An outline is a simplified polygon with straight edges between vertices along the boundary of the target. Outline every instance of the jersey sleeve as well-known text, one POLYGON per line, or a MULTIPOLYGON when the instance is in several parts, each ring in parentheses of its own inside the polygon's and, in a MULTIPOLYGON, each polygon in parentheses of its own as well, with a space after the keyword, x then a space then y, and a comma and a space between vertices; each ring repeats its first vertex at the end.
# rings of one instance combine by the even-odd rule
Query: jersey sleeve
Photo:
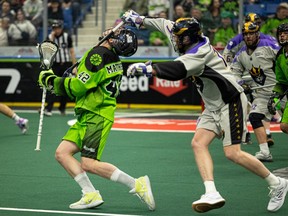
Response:
POLYGON ((170 41, 171 45, 173 45, 171 39, 172 29, 174 22, 161 18, 146 18, 145 17, 144 22, 145 27, 151 30, 155 31, 159 31, 166 35, 169 39, 169 43, 170 41))

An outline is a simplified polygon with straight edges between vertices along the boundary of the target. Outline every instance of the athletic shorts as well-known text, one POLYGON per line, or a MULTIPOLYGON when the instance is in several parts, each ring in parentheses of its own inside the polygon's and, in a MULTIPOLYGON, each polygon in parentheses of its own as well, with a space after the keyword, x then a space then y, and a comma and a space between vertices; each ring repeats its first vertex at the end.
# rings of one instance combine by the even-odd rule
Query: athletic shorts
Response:
POLYGON ((269 98, 259 98, 259 97, 254 99, 250 110, 250 113, 259 113, 264 115, 265 117, 266 118, 262 120, 268 121, 270 122, 273 116, 269 113, 267 106, 269 98))
POLYGON ((197 128, 203 128, 214 132, 219 139, 222 138, 223 146, 228 146, 232 144, 239 144, 245 141, 247 130, 247 121, 246 123, 247 115, 247 98, 244 93, 242 93, 237 97, 233 101, 226 105, 218 111, 208 111, 206 108, 203 112, 197 124, 197 128))
POLYGON ((66 134, 63 138, 63 140, 67 140, 75 143, 79 148, 81 152, 81 157, 85 157, 100 160, 110 131, 112 127, 113 122, 103 117, 93 113, 89 112, 83 112, 78 116, 77 121, 74 125, 70 127, 70 128, 66 134))

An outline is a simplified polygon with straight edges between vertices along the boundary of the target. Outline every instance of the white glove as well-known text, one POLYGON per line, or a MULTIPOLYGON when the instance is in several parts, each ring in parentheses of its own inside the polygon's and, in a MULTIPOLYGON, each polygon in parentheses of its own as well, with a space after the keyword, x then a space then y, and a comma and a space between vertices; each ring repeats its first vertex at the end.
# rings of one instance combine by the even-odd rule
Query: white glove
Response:
POLYGON ((124 22, 128 23, 132 26, 137 28, 138 30, 142 24, 145 17, 144 16, 140 16, 139 14, 132 10, 128 10, 130 11, 126 11, 121 18, 124 22))
POLYGON ((127 70, 127 76, 130 77, 134 77, 134 76, 139 74, 144 75, 147 77, 152 77, 152 61, 149 61, 145 63, 135 63, 130 65, 127 70))

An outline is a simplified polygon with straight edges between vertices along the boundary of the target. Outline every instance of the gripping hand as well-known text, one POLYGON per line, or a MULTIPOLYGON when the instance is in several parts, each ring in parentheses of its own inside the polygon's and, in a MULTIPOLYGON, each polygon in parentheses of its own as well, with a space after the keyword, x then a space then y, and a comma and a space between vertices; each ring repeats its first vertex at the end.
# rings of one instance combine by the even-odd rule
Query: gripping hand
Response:
POLYGON ((152 62, 150 61, 149 61, 145 63, 135 63, 130 65, 127 70, 127 76, 130 77, 134 77, 134 76, 139 74, 141 75, 145 75, 145 76, 150 78, 151 76, 152 78, 152 64, 151 66, 152 62))
POLYGON ((57 77, 52 70, 52 69, 48 70, 44 70, 40 72, 38 79, 39 85, 46 88, 46 89, 50 91, 53 90, 53 80, 57 77))
POLYGON ((140 16, 139 14, 132 10, 128 10, 130 11, 126 11, 121 18, 124 22, 128 23, 132 26, 137 28, 138 30, 140 27, 143 23, 144 18, 145 18, 144 16, 140 16))
POLYGON ((245 84, 243 84, 240 86, 244 89, 244 93, 247 94, 251 94, 252 92, 252 91, 249 85, 245 84))
POLYGON ((274 115, 276 114, 276 110, 280 110, 281 108, 279 95, 275 94, 274 94, 272 95, 271 95, 268 101, 267 106, 268 110, 270 114, 274 115))

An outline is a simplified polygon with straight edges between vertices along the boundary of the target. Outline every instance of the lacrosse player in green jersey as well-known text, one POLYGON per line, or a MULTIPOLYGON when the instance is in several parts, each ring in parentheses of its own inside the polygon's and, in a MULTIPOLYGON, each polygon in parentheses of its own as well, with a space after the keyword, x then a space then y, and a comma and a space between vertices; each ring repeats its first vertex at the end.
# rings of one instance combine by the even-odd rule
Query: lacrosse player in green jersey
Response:
MULTIPOLYGON (((276 107, 280 106, 281 99, 286 96, 286 100, 287 99, 288 91, 288 23, 284 23, 280 25, 279 25, 277 29, 277 38, 278 42, 281 47, 277 54, 275 64, 275 68, 276 80, 277 82, 273 90, 273 93, 270 98, 267 105, 268 109, 271 114, 275 114, 276 112, 276 107), (276 104, 277 102, 278 106, 274 104, 276 104)), ((286 102, 283 112, 282 118, 281 120, 280 127, 283 132, 288 134, 288 103, 286 102)))
POLYGON ((77 122, 71 127, 63 138, 55 153, 56 159, 70 175, 80 186, 83 194, 80 200, 70 205, 70 209, 85 209, 100 206, 104 202, 99 191, 94 188, 86 173, 88 172, 125 185, 130 189, 130 193, 137 195, 141 200, 147 204, 149 210, 155 210, 155 204, 148 176, 143 176, 137 179, 133 178, 110 163, 100 161, 106 142, 114 120, 114 114, 116 107, 116 97, 118 96, 120 84, 123 72, 123 68, 119 56, 123 56, 127 57, 133 55, 137 50, 137 38, 133 32, 123 28, 116 30, 109 28, 103 34, 101 40, 105 39, 102 45, 94 47, 86 52, 82 58, 78 61, 76 77, 72 78, 66 77, 57 77, 52 70, 45 70, 40 72, 39 79, 39 84, 57 95, 68 96, 75 101, 75 113, 77 116, 77 122), (80 162, 73 156, 80 151, 82 160, 80 162), (104 38, 109 35, 106 39, 104 38))

